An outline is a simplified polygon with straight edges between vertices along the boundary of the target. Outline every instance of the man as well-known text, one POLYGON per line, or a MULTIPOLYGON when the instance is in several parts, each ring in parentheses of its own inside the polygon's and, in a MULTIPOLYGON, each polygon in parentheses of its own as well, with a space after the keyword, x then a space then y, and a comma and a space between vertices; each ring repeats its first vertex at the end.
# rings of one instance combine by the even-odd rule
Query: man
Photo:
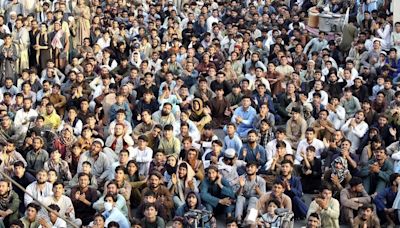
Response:
POLYGON ((34 201, 32 197, 30 195, 34 197, 34 199, 42 202, 47 196, 51 196, 53 194, 52 189, 52 184, 48 182, 47 183, 48 177, 48 172, 43 169, 38 171, 36 175, 37 181, 35 181, 30 184, 26 187, 26 192, 30 193, 31 194, 29 195, 27 194, 25 192, 24 199, 24 203, 28 208, 28 204, 29 204, 34 201))
POLYGON ((274 139, 267 143, 267 144, 265 147, 266 152, 267 156, 267 161, 269 162, 273 160, 271 159, 275 156, 277 149, 276 145, 277 145, 279 141, 281 141, 285 143, 286 147, 285 146, 286 151, 286 154, 293 154, 293 151, 290 143, 286 138, 285 132, 286 132, 284 128, 278 128, 275 133, 275 139, 274 139))
POLYGON ((239 187, 239 173, 243 173, 244 168, 246 164, 247 163, 242 160, 238 160, 236 151, 232 149, 228 149, 224 151, 223 155, 220 159, 219 157, 218 164, 217 162, 219 172, 225 180, 226 179, 229 183, 231 187, 232 185, 233 191, 235 191, 236 192, 239 187))
POLYGON ((118 160, 118 154, 119 154, 121 150, 125 149, 129 151, 132 151, 134 142, 131 136, 126 134, 125 133, 125 125, 118 122, 115 126, 114 130, 114 134, 111 135, 107 137, 105 144, 106 148, 103 148, 103 153, 105 153, 107 157, 108 158, 113 162, 118 160))
POLYGON ((4 145, 5 143, 6 145, 7 141, 11 139, 16 140, 19 145, 22 144, 23 137, 20 136, 20 134, 17 134, 17 129, 12 121, 11 117, 7 114, 1 118, 0 133, 0 144, 4 145))
MULTIPOLYGON (((36 180, 34 176, 28 172, 26 172, 24 163, 21 161, 15 161, 13 165, 13 175, 12 179, 26 189, 29 184, 30 184, 36 180)), ((17 194, 20 200, 19 210, 22 214, 25 210, 25 206, 23 201, 24 197, 24 191, 20 189, 15 185, 13 183, 12 188, 17 194)))
POLYGON ((349 183, 349 187, 347 187, 340 192, 340 198, 341 208, 342 220, 346 223, 353 224, 356 215, 358 214, 359 210, 363 205, 371 202, 371 198, 365 190, 363 186, 363 182, 361 178, 357 177, 353 177, 349 183))
POLYGON ((208 168, 207 178, 202 181, 200 188, 201 197, 208 211, 216 212, 222 211, 227 217, 231 217, 235 206, 232 205, 234 198, 235 200, 235 195, 232 188, 229 184, 222 176, 219 172, 216 166, 213 165, 208 168))
POLYGON ((2 202, 0 205, 0 226, 4 227, 8 227, 11 221, 18 219, 19 215, 19 211, 18 209, 20 204, 20 200, 17 194, 12 190, 11 189, 11 183, 1 178, 0 182, 0 201, 2 202))
POLYGON ((32 99, 30 98, 24 98, 23 103, 23 108, 17 111, 15 115, 14 122, 16 128, 19 129, 19 135, 24 136, 28 130, 30 125, 38 115, 37 111, 33 109, 32 108, 32 99))
POLYGON ((252 129, 253 129, 253 121, 256 115, 257 114, 255 109, 251 106, 251 98, 245 95, 242 99, 242 105, 235 110, 232 117, 231 121, 237 125, 237 132, 240 137, 246 137, 247 133, 252 129))
POLYGON ((245 209, 248 213, 251 209, 255 209, 257 202, 260 198, 266 191, 266 184, 265 180, 256 174, 257 172, 258 164, 255 162, 248 162, 246 165, 246 174, 241 176, 239 179, 239 188, 236 193, 237 197, 236 203, 235 216, 239 224, 241 224, 243 217, 243 213, 245 209))
POLYGON ((29 54, 28 52, 30 43, 29 34, 22 21, 22 19, 17 19, 15 22, 15 29, 12 33, 12 36, 15 44, 17 45, 19 54, 20 55, 18 60, 17 63, 16 72, 20 74, 22 70, 25 69, 29 68, 29 54))
POLYGON ((168 124, 164 126, 164 128, 163 137, 161 138, 158 149, 164 150, 166 155, 170 155, 173 154, 177 156, 179 156, 179 155, 181 148, 181 143, 178 138, 174 136, 173 131, 173 126, 170 124, 168 124))
POLYGON ((45 205, 50 206, 48 205, 54 204, 58 205, 60 209, 59 214, 65 217, 70 221, 75 224, 75 225, 80 226, 82 225, 82 221, 80 219, 76 219, 75 216, 75 210, 71 200, 68 196, 64 195, 64 184, 61 182, 55 182, 53 185, 53 195, 45 197, 41 202, 45 205))
POLYGON ((383 191, 386 186, 389 182, 389 178, 393 171, 393 165, 391 161, 387 157, 385 147, 381 147, 373 151, 374 155, 368 162, 369 163, 360 170, 359 175, 363 179, 363 183, 364 187, 368 194, 375 194, 383 191))
POLYGON ((312 215, 310 214, 316 213, 320 214, 321 218, 321 227, 339 228, 339 223, 340 205, 337 199, 332 197, 332 187, 329 183, 324 183, 321 188, 321 194, 316 199, 311 202, 310 207, 307 213, 307 219, 312 215))
POLYGON ((354 117, 347 120, 347 121, 341 128, 341 129, 344 133, 347 139, 348 139, 352 142, 352 146, 351 150, 355 152, 358 148, 360 144, 361 139, 367 131, 369 126, 368 125, 364 120, 365 116, 364 117, 364 112, 360 110, 361 111, 357 111, 354 117))
POLYGON ((344 95, 341 99, 340 103, 343 108, 345 109, 346 113, 345 117, 347 119, 355 115, 357 111, 361 109, 360 103, 358 99, 354 96, 353 97, 351 88, 347 87, 344 90, 344 95))
POLYGON ((122 149, 118 156, 118 161, 112 163, 108 170, 107 170, 109 174, 108 173, 107 181, 112 180, 115 178, 115 168, 119 166, 121 166, 125 168, 127 168, 127 165, 130 160, 130 153, 128 150, 122 149))
MULTIPOLYGON (((92 204, 93 209, 94 209, 99 212, 101 212, 105 210, 104 204, 106 201, 105 197, 107 194, 111 194, 115 196, 116 196, 115 205, 118 209, 120 209, 122 213, 126 216, 128 215, 128 210, 127 203, 125 197, 120 194, 118 194, 118 186, 116 182, 115 181, 111 181, 106 185, 106 189, 104 192, 103 196, 98 199, 97 201, 92 204)), ((76 195, 77 197, 77 192, 76 195)))
POLYGON ((249 130, 247 134, 247 139, 248 143, 244 144, 239 153, 238 159, 242 160, 246 162, 255 162, 262 168, 263 168, 267 161, 266 152, 264 148, 259 144, 258 143, 258 135, 256 131, 254 130, 249 130))
POLYGON ((117 196, 110 193, 108 193, 105 197, 104 207, 105 211, 103 213, 104 217, 106 218, 105 223, 106 226, 110 226, 108 224, 113 221, 118 223, 120 228, 130 228, 130 224, 128 219, 127 218, 121 211, 118 207, 116 207, 117 196))
POLYGON ((174 206, 174 203, 172 199, 172 196, 169 190, 163 184, 163 176, 160 172, 156 171, 154 171, 149 175, 147 183, 147 188, 143 189, 142 191, 143 193, 147 191, 153 191, 156 195, 157 202, 160 202, 164 207, 166 211, 167 217, 170 217, 174 206))
POLYGON ((152 114, 152 117, 155 123, 159 124, 164 127, 164 126, 169 124, 172 125, 174 124, 175 120, 174 114, 172 112, 172 104, 167 102, 163 105, 162 109, 152 114))
POLYGON ((138 169, 139 176, 142 176, 147 177, 149 172, 150 163, 152 160, 153 151, 150 147, 146 146, 148 145, 148 137, 144 135, 140 135, 138 139, 138 145, 137 147, 133 149, 131 158, 135 160, 139 167, 137 167, 138 169))
POLYGON ((390 185, 382 191, 377 194, 373 201, 375 201, 374 202, 376 206, 376 212, 382 224, 384 224, 387 222, 388 227, 394 227, 396 223, 397 225, 399 222, 399 220, 396 212, 398 208, 395 207, 394 202, 398 193, 398 187, 400 183, 400 174, 396 173, 394 173, 389 176, 390 185))
POLYGON ((3 84, 6 77, 12 77, 14 85, 15 84, 16 84, 18 77, 17 79, 17 74, 16 70, 17 66, 17 61, 20 57, 17 44, 14 44, 11 34, 6 34, 4 38, 4 43, 0 46, 0 50, 2 54, 0 56, 2 57, 0 63, 1 68, 0 73, 0 83, 3 84))
POLYGON ((224 150, 231 148, 235 150, 236 151, 240 151, 243 145, 242 141, 236 132, 236 125, 232 123, 229 123, 225 126, 227 126, 226 136, 224 138, 224 150))
POLYGON ((263 212, 267 212, 267 204, 271 199, 275 199, 279 201, 282 208, 284 208, 290 211, 292 211, 292 202, 289 196, 284 193, 285 189, 285 182, 281 180, 277 179, 276 179, 273 184, 272 190, 262 195, 259 199, 256 206, 256 209, 263 212))
POLYGON ((80 158, 79 160, 77 172, 82 172, 82 165, 84 161, 88 161, 92 164, 93 170, 93 174, 96 178, 98 183, 100 187, 108 174, 107 170, 111 163, 110 159, 105 155, 102 151, 104 144, 102 140, 100 139, 95 139, 92 144, 89 151, 83 153, 80 158))
POLYGON ((96 211, 92 208, 92 204, 97 201, 98 198, 96 189, 89 187, 90 179, 90 175, 86 173, 78 173, 78 185, 73 187, 71 190, 70 198, 71 198, 76 214, 75 212, 77 218, 82 220, 82 225, 87 226, 92 220, 92 216, 96 211))
POLYGON ((335 129, 340 129, 340 128, 345 122, 345 109, 340 105, 340 101, 338 97, 336 97, 332 96, 330 99, 330 103, 327 104, 325 108, 328 110, 329 114, 328 119, 333 125, 335 129))
POLYGON ((314 212, 309 215, 307 220, 307 224, 306 228, 320 228, 321 224, 320 218, 319 214, 314 212))
POLYGON ((379 228, 381 223, 380 222, 378 218, 374 213, 374 207, 372 204, 368 203, 366 204, 364 204, 361 208, 361 213, 359 213, 357 217, 354 219, 354 223, 351 223, 352 227, 355 228, 366 227, 370 228, 369 227, 379 228))
MULTIPOLYGON (((39 223, 41 226, 42 227, 58 227, 62 228, 67 227, 67 222, 62 219, 55 213, 51 211, 49 211, 47 217, 46 215, 46 219, 42 218, 39 219, 39 223)), ((60 207, 56 204, 52 204, 48 206, 49 208, 58 213, 60 212, 60 207)))
POLYGON ((32 202, 27 205, 26 215, 20 219, 24 226, 25 227, 38 228, 40 224, 39 223, 38 213, 41 209, 41 206, 33 202, 32 202))
POLYGON ((137 139, 140 135, 144 135, 150 133, 154 126, 155 126, 155 122, 152 120, 151 111, 147 109, 143 110, 140 117, 141 117, 141 121, 133 130, 133 135, 134 139, 137 139))
POLYGON ((0 168, 2 170, 7 174, 11 176, 12 173, 14 168, 13 165, 16 161, 21 161, 26 167, 27 163, 21 154, 18 151, 17 153, 15 143, 12 139, 8 140, 6 145, 5 145, 0 153, 0 157, 1 161, 0 168))
POLYGON ((286 126, 286 130, 287 140, 291 141, 290 142, 290 145, 294 148, 296 148, 300 141, 304 139, 306 130, 307 128, 307 123, 305 119, 300 115, 300 108, 296 107, 293 107, 291 111, 292 115, 292 117, 287 121, 286 126))
POLYGON ((32 146, 33 146, 32 150, 28 152, 26 156, 27 164, 27 171, 31 172, 34 176, 39 170, 44 168, 44 163, 49 159, 49 155, 47 151, 43 149, 44 142, 42 138, 39 136, 37 136, 32 139, 32 146))
POLYGON ((154 203, 150 203, 150 204, 145 205, 145 214, 144 212, 145 217, 142 219, 142 223, 144 227, 150 227, 165 228, 165 224, 164 219, 158 216, 158 212, 157 207, 154 203))
POLYGON ((318 52, 318 53, 322 51, 322 49, 326 47, 328 45, 328 41, 325 38, 325 32, 321 31, 319 32, 319 36, 310 40, 305 47, 303 51, 303 53, 307 54, 309 51, 309 53, 318 52))
POLYGON ((296 153, 296 158, 295 163, 296 165, 300 164, 303 159, 301 155, 301 153, 302 153, 306 154, 306 150, 308 146, 314 146, 316 150, 316 157, 319 158, 321 157, 321 152, 324 150, 325 146, 323 142, 315 137, 315 132, 313 128, 307 128, 305 136, 305 139, 301 140, 298 145, 296 153))
POLYGON ((313 100, 313 98, 315 93, 319 93, 321 96, 321 103, 324 107, 325 106, 328 104, 328 93, 323 90, 323 82, 320 80, 316 80, 314 83, 314 88, 308 94, 308 100, 307 100, 310 104, 313 100))
POLYGON ((316 138, 320 140, 330 140, 332 136, 335 132, 336 130, 332 122, 329 120, 328 119, 329 112, 326 110, 324 109, 319 111, 318 116, 319 117, 312 125, 316 135, 316 138))
POLYGON ((293 169, 293 162, 289 160, 283 160, 281 163, 281 173, 277 178, 278 180, 282 180, 284 183, 285 191, 284 193, 290 197, 292 201, 293 206, 293 210, 295 218, 303 218, 306 216, 308 208, 306 204, 303 202, 301 198, 303 193, 300 178, 292 175, 293 169))
POLYGON ((45 120, 44 121, 45 126, 52 130, 57 130, 61 123, 61 118, 57 113, 53 104, 51 102, 47 104, 46 105, 46 112, 43 116, 45 120))

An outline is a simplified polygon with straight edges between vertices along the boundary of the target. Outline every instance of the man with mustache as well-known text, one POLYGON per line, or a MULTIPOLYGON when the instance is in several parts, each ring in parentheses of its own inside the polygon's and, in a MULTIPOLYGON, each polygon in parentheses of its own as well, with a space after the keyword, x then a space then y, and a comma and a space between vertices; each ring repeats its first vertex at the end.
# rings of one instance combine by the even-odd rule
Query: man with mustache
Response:
POLYGON ((1 178, 0 183, 0 226, 3 225, 4 227, 8 227, 11 221, 18 219, 19 213, 18 209, 20 202, 20 200, 17 194, 12 190, 11 189, 11 184, 7 181, 1 178))
POLYGON ((20 135, 21 135, 25 134, 28 130, 30 124, 38 115, 37 111, 33 109, 32 108, 32 98, 28 97, 27 97, 23 99, 23 108, 17 111, 15 115, 14 122, 15 128, 19 129, 20 135))
POLYGON ((29 185, 26 188, 26 192, 24 196, 24 200, 25 206, 29 206, 27 205, 31 203, 36 199, 38 201, 42 202, 46 198, 45 197, 53 195, 52 187, 51 183, 47 182, 48 178, 48 175, 46 170, 43 169, 38 171, 36 175, 37 181, 33 182, 29 185), (33 199, 30 195, 31 195, 35 198, 33 199), (29 196, 27 193, 31 193, 30 194, 29 196))

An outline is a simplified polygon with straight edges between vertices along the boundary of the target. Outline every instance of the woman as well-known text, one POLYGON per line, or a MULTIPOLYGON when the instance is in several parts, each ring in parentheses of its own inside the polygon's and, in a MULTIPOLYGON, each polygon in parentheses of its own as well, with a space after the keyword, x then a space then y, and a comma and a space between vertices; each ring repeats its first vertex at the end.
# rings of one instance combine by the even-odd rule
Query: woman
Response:
POLYGON ((193 170, 189 164, 185 162, 181 162, 178 166, 178 168, 176 174, 172 174, 171 180, 169 181, 168 186, 168 187, 170 191, 173 196, 173 200, 176 208, 180 207, 180 206, 184 205, 185 201, 185 195, 190 191, 198 192, 197 184, 198 186, 198 184, 195 178, 195 174, 193 170))
POLYGON ((177 166, 178 162, 177 157, 175 154, 171 154, 173 155, 168 155, 167 158, 166 164, 164 165, 165 169, 164 176, 164 181, 165 183, 169 183, 172 178, 172 175, 175 174, 176 174, 178 165, 177 166))
POLYGON ((133 160, 130 160, 127 165, 127 171, 126 180, 132 185, 130 201, 132 209, 133 208, 135 208, 139 206, 140 202, 142 202, 142 196, 141 192, 142 190, 146 185, 146 181, 145 177, 139 175, 137 162, 133 160))
POLYGON ((195 123, 200 132, 201 132, 206 124, 210 123, 212 119, 210 115, 209 116, 208 107, 206 110, 204 107, 203 101, 199 98, 194 98, 192 104, 192 112, 189 118, 191 120, 195 123))
POLYGON ((47 63, 51 58, 51 54, 49 46, 50 42, 49 43, 50 39, 48 32, 48 27, 46 23, 42 23, 41 26, 40 33, 37 34, 36 39, 36 44, 34 47, 36 51, 36 61, 38 65, 38 68, 40 71, 46 67, 47 63))
POLYGON ((75 49, 77 45, 82 45, 84 38, 86 38, 90 37, 90 11, 89 7, 85 5, 85 0, 78 0, 76 6, 73 11, 73 14, 75 17, 76 22, 77 26, 77 33, 75 39, 74 46, 76 44, 75 49))
POLYGON ((342 157, 337 157, 331 164, 331 169, 325 172, 323 179, 325 181, 333 185, 333 195, 335 198, 339 198, 340 191, 347 186, 352 177, 348 169, 348 167, 347 160, 342 157))

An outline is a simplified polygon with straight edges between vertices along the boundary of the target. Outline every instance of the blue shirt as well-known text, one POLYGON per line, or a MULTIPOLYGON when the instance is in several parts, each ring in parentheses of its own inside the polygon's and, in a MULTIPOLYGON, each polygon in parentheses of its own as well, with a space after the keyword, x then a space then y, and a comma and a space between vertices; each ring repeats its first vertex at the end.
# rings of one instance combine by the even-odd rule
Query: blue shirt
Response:
POLYGON ((260 167, 264 167, 267 161, 266 151, 265 148, 258 144, 257 145, 254 149, 249 146, 249 144, 245 144, 240 151, 238 159, 247 162, 253 161, 257 162, 260 167), (243 153, 245 149, 246 151, 246 156, 243 156, 243 153), (259 157, 259 159, 257 159, 257 155, 258 153, 260 154, 259 157))
POLYGON ((236 133, 233 137, 234 138, 231 138, 227 135, 225 136, 224 141, 224 151, 229 148, 231 148, 235 150, 237 155, 238 154, 239 154, 240 149, 241 149, 243 144, 241 139, 240 138, 236 133))
POLYGON ((253 124, 252 126, 253 121, 257 114, 255 109, 252 107, 251 106, 245 111, 241 105, 240 107, 239 107, 235 110, 231 120, 233 123, 237 124, 237 133, 238 133, 240 137, 246 137, 248 131, 252 129, 253 129, 253 124), (242 118, 242 122, 238 124, 236 121, 236 117, 240 117, 242 118))
POLYGON ((376 206, 378 212, 379 211, 384 211, 385 208, 392 208, 393 204, 397 194, 397 192, 393 192, 392 188, 390 187, 388 187, 383 190, 384 191, 379 192, 375 198, 373 200, 376 206))
POLYGON ((130 228, 130 224, 126 216, 122 214, 122 213, 118 208, 114 207, 111 211, 107 211, 103 212, 103 214, 105 217, 106 218, 105 225, 108 226, 108 222, 109 223, 113 221, 117 222, 120 226, 120 228, 130 228))

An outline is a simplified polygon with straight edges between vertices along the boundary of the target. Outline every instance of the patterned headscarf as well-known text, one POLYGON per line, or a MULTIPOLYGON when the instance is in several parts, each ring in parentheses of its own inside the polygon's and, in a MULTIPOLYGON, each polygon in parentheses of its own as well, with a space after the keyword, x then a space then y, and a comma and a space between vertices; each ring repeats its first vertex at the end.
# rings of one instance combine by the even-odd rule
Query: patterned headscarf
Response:
POLYGON ((347 160, 342 157, 339 156, 331 163, 332 173, 338 176, 340 182, 342 182, 345 178, 349 171, 348 169, 348 165, 347 160), (341 163, 343 167, 344 168, 338 169, 337 169, 335 165, 337 163, 341 163))

